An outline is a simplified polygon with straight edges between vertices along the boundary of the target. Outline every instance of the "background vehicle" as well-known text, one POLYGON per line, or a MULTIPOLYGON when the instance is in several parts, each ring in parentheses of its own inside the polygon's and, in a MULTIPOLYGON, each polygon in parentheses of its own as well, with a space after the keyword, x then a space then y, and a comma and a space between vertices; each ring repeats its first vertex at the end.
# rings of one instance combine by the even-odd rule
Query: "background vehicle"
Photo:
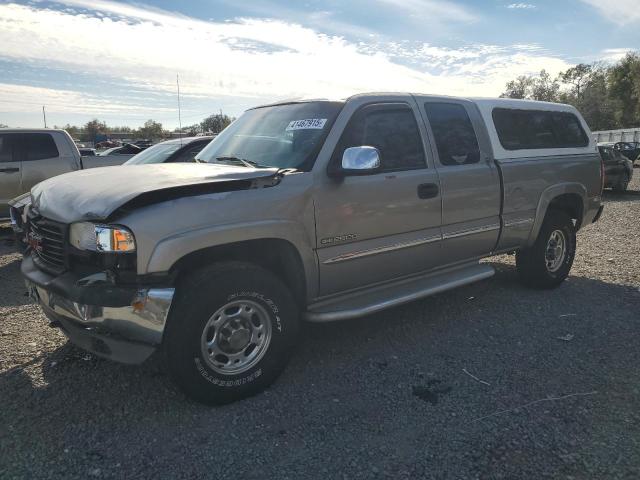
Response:
POLYGON ((51 129, 3 129, 0 133, 0 219, 9 217, 8 201, 28 191, 36 184, 48 178, 72 171, 101 166, 117 165, 123 163, 128 157, 118 156, 87 157, 83 160, 77 147, 66 131, 51 129))
POLYGON ((633 162, 623 155, 621 151, 612 146, 604 145, 597 145, 603 162, 605 171, 605 175, 604 188, 611 188, 615 191, 626 191, 629 183, 633 176, 633 162))
POLYGON ((127 143, 121 146, 109 148, 105 150, 99 151, 96 154, 97 156, 102 157, 107 157, 110 159, 108 163, 110 165, 116 165, 121 164, 135 155, 146 149, 135 145, 127 143))
POLYGON ((636 161, 640 156, 640 142, 618 142, 614 144, 614 148, 627 158, 632 161, 632 163, 636 161))
POLYGON ((211 136, 201 136, 197 137, 188 137, 180 139, 169 140, 152 146, 128 160, 124 165, 129 165, 159 163, 172 163, 176 162, 181 163, 195 162, 195 156, 215 137, 211 136))
POLYGON ((92 148, 80 147, 78 147, 80 155, 83 156, 96 156, 96 150, 92 148))
POLYGON ((33 187, 28 226, 30 250, 22 262, 23 275, 46 315, 76 344, 106 358, 132 363, 142 362, 158 347, 165 348, 172 377, 188 395, 206 403, 226 403, 266 389, 283 370, 296 343, 300 319, 323 322, 355 318, 494 275, 493 267, 479 259, 504 252, 516 252, 517 269, 524 284, 537 288, 555 288, 567 278, 576 252, 576 231, 598 219, 602 211, 602 162, 587 126, 575 108, 567 105, 504 99, 466 99, 410 94, 356 95, 343 102, 322 101, 288 102, 249 109, 197 155, 198 163, 147 165, 78 172, 49 180, 33 187))

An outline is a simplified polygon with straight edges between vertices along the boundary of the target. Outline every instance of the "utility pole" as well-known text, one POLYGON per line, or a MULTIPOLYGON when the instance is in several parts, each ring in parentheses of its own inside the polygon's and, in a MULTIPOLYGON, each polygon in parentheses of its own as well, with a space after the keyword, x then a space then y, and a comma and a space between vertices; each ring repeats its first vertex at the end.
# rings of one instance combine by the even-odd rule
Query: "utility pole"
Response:
POLYGON ((181 114, 180 95, 179 80, 179 76, 177 73, 176 77, 177 89, 178 106, 179 126, 179 133, 180 143, 182 147, 182 135, 181 114))
POLYGON ((42 109, 44 124, 44 128, 47 128, 46 115, 45 107, 43 104, 42 109))

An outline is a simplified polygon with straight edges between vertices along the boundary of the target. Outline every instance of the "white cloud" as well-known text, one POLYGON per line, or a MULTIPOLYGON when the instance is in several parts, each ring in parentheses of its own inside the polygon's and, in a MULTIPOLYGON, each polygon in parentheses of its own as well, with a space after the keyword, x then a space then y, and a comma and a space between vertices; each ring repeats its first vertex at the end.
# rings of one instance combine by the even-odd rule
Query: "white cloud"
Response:
POLYGON ((536 5, 532 4, 524 3, 513 3, 505 6, 509 9, 527 10, 536 9, 536 5))
POLYGON ((156 113, 174 113, 174 108, 150 107, 146 105, 135 105, 130 102, 116 101, 99 96, 71 90, 57 89, 20 85, 5 83, 0 83, 0 103, 2 112, 16 112, 23 111, 25 105, 34 105, 39 108, 44 103, 53 107, 58 112, 76 112, 80 109, 89 114, 119 114, 126 113, 147 115, 149 111, 156 113))
MULTIPOLYGON (((150 90, 174 98, 176 73, 180 73, 181 91, 187 100, 208 99, 215 97, 254 99, 256 103, 294 97, 342 97, 365 91, 410 91, 468 96, 495 96, 501 93, 506 82, 518 75, 537 72, 544 67, 553 74, 569 66, 566 62, 533 45, 496 46, 476 45, 450 49, 429 44, 364 42, 355 43, 295 24, 275 20, 241 19, 222 23, 198 20, 162 11, 103 0, 63 0, 73 10, 64 11, 13 4, 0 4, 0 58, 77 73, 116 78, 137 89, 150 90)), ((144 101, 136 100, 133 106, 81 92, 60 91, 13 85, 11 92, 6 83, 0 93, 0 100, 47 103, 63 111, 117 112, 137 114, 145 110, 144 101)), ((409 5, 436 5, 439 9, 448 3, 423 0, 409 0, 409 5)), ((146 111, 163 112, 149 100, 146 111)))
POLYGON ((633 52, 635 50, 631 48, 611 48, 602 50, 601 54, 599 57, 599 59, 604 61, 613 63, 618 61, 625 57, 627 53, 633 52))
POLYGON ((583 2, 597 9, 603 17, 614 23, 623 26, 638 23, 640 23, 640 5, 638 0, 580 0, 583 2))

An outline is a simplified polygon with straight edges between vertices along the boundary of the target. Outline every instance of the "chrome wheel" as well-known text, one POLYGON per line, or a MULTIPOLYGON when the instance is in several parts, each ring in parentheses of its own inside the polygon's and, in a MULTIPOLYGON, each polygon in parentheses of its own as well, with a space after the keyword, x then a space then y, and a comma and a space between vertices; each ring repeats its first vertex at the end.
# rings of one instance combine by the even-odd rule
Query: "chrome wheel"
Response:
POLYGON ((567 250, 567 241, 564 232, 560 230, 554 230, 550 235, 545 252, 545 260, 547 271, 554 273, 560 269, 565 259, 567 250))
POLYGON ((225 375, 233 375, 241 373, 251 368, 260 361, 270 344, 272 331, 271 319, 266 309, 254 301, 242 299, 233 301, 226 304, 214 313, 207 322, 201 336, 201 347, 203 356, 207 361, 209 367, 216 372, 225 375))

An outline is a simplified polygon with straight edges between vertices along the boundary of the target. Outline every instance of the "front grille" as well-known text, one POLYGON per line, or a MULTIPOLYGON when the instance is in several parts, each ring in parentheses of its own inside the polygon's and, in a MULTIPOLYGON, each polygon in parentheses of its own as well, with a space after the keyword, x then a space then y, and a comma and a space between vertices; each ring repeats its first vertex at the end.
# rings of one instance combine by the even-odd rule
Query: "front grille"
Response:
POLYGON ((29 221, 29 234, 28 238, 32 256, 37 266, 42 269, 50 273, 59 274, 65 270, 66 225, 45 218, 40 216, 33 216, 29 221))

